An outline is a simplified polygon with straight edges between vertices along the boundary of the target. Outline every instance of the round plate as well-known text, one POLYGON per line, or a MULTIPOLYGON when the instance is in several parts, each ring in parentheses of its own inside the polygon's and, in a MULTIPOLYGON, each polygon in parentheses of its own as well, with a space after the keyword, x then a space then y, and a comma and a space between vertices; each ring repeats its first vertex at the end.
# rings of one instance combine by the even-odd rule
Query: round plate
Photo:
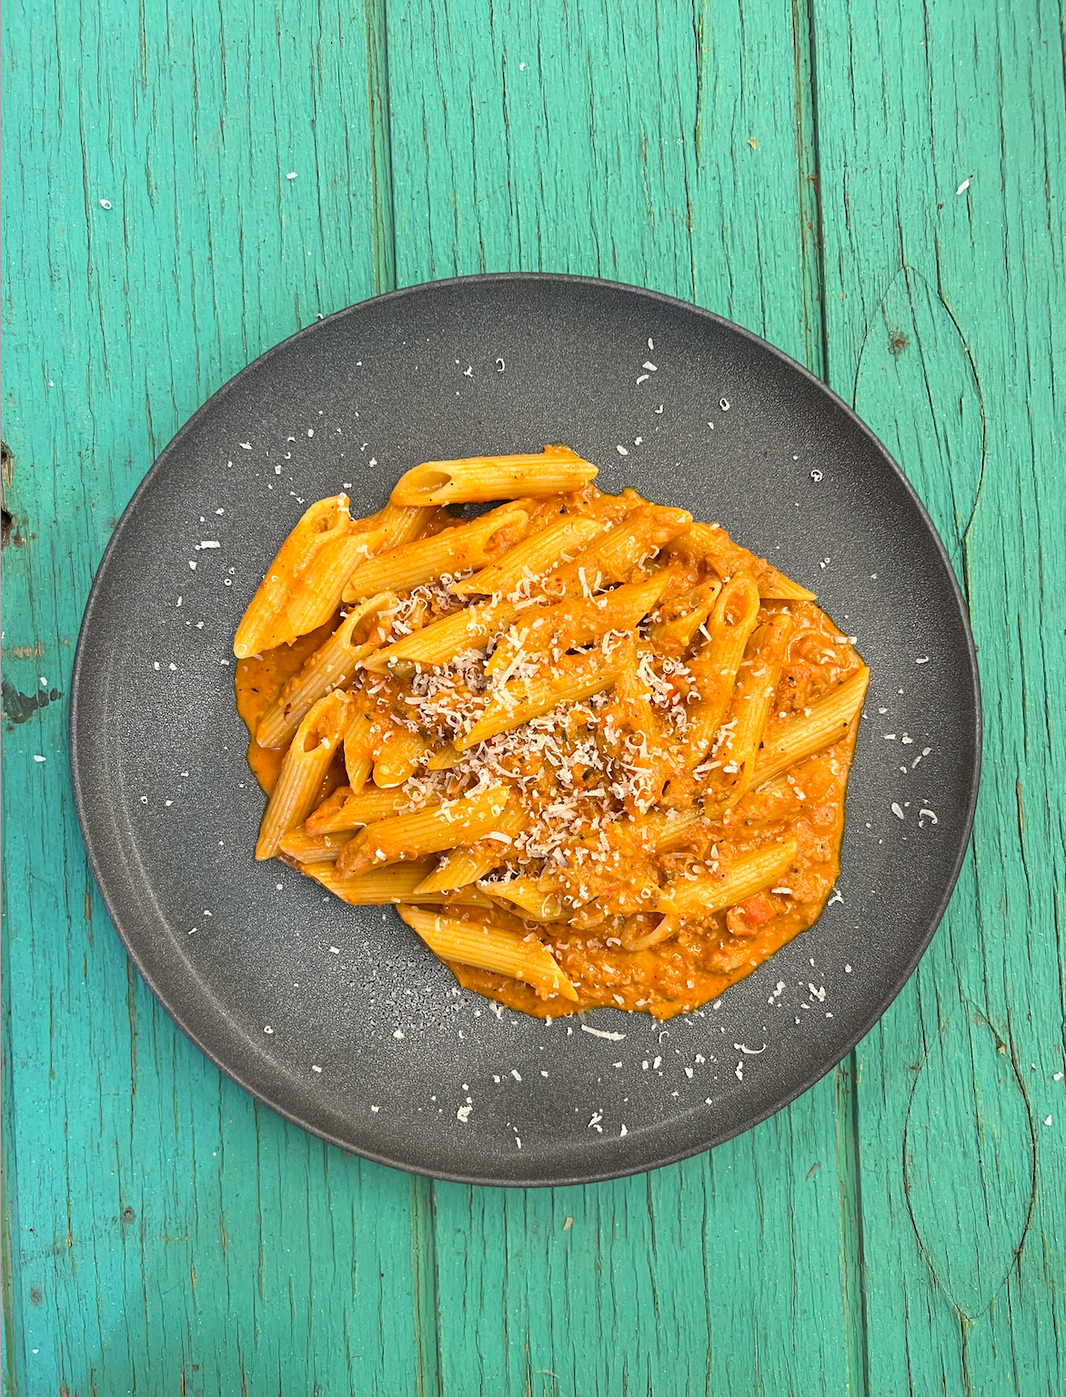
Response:
POLYGON ((561 276, 503 275, 438 282, 365 302, 317 323, 256 360, 205 404, 158 458, 115 529, 89 598, 79 640, 72 691, 71 752, 75 795, 90 860, 112 919, 148 985, 177 1024, 233 1079, 287 1118, 351 1151, 401 1168, 462 1181, 524 1186, 586 1182, 653 1168, 708 1148, 762 1121, 828 1072, 876 1021, 907 979, 943 913, 968 840, 978 781, 979 697, 973 647, 955 578, 926 513, 882 446, 839 399, 786 356, 736 326, 672 298, 609 283, 561 276), (608 1009, 542 1024, 463 990, 390 909, 350 908, 276 862, 255 863, 253 849, 263 801, 245 763, 246 734, 234 708, 232 634, 278 545, 310 502, 344 488, 357 515, 380 508, 401 472, 422 460, 537 448, 561 439, 601 467, 597 485, 688 508, 811 587, 870 664, 872 678, 850 783, 838 894, 816 924, 714 1005, 666 1024, 608 1009))

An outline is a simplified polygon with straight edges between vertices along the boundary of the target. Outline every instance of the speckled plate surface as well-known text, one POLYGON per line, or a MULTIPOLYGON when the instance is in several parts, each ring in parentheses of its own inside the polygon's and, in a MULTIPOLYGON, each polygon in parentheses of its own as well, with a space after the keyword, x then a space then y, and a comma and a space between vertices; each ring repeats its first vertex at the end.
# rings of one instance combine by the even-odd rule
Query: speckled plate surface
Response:
POLYGON ((316 324, 261 357, 208 401, 159 457, 123 515, 100 566, 81 627, 72 694, 71 757, 77 803, 91 863, 113 921, 146 982, 179 1026, 232 1078, 288 1118, 352 1151, 401 1168, 464 1181, 532 1186, 591 1181, 653 1168, 708 1148, 754 1125, 819 1080, 878 1019, 908 977, 943 913, 969 836, 978 778, 980 708, 973 649, 955 579, 927 516, 881 445, 842 403, 788 358, 737 327, 671 298, 595 280, 523 275, 445 281, 369 301, 316 324), (871 665, 872 679, 852 773, 839 890, 817 924, 714 1005, 663 1025, 644 1016, 604 1010, 543 1025, 462 990, 390 909, 351 909, 277 863, 257 864, 251 856, 263 802, 245 763, 245 732, 233 706, 232 633, 266 566, 307 503, 345 488, 360 515, 380 507, 400 472, 425 459, 538 447, 563 439, 601 467, 598 484, 688 508, 810 586, 871 665))

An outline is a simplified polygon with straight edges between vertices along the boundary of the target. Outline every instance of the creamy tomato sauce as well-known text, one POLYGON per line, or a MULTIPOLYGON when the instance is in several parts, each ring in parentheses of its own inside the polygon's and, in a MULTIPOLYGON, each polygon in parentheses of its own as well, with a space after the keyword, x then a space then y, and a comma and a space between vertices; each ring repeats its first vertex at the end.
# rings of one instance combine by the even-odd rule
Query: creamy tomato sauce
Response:
MULTIPOLYGON (((758 751, 766 750, 865 666, 850 642, 812 600, 773 596, 782 576, 732 542, 717 526, 668 526, 631 491, 614 498, 591 488, 536 503, 539 528, 568 513, 598 518, 610 529, 650 512, 648 528, 662 527, 646 550, 593 597, 587 578, 539 599, 547 604, 569 596, 608 606, 616 588, 669 572, 664 596, 628 638, 637 690, 619 684, 454 754, 444 766, 423 760, 401 789, 411 812, 458 799, 488 782, 507 785, 528 826, 478 882, 431 904, 454 918, 536 939, 548 947, 578 995, 575 1001, 476 966, 447 962, 463 986, 530 1015, 546 1017, 602 1006, 644 1011, 664 1020, 714 999, 816 920, 838 875, 846 783, 856 738, 858 710, 830 744, 728 802, 735 768, 712 759, 737 718, 723 724, 700 765, 691 760, 695 715, 708 692, 699 664, 711 638, 704 625, 676 641, 668 628, 704 595, 712 600, 740 572, 760 583, 754 637, 788 632, 771 671, 776 677, 758 751), (792 846, 786 871, 730 908, 710 912, 687 904, 679 926, 655 944, 647 944, 663 914, 644 910, 693 879, 709 887, 752 856, 792 846), (655 811, 687 816, 687 826, 667 847, 651 842, 642 790, 655 811), (536 881, 557 904, 539 915, 506 899, 510 880, 536 881), (629 758, 634 751, 644 754, 639 773, 629 758)), ((361 668, 344 682, 357 711, 374 719, 377 737, 394 729, 420 735, 430 755, 443 752, 476 722, 513 671, 522 679, 520 620, 506 631, 442 662, 376 674, 361 668), (500 680, 484 668, 499 642, 520 655, 500 680)), ((345 613, 291 644, 237 662, 237 708, 250 731, 248 763, 267 796, 276 784, 285 752, 257 745, 254 731, 289 679, 302 671, 345 613)), ((452 614, 459 604, 444 579, 396 593, 396 610, 380 623, 373 645, 386 646, 452 614)), ((554 633, 541 667, 565 667, 570 654, 592 655, 597 645, 576 622, 575 637, 554 633)), ((347 780, 340 748, 318 795, 322 802, 347 780)), ((740 665, 737 684, 764 652, 748 653, 740 665)), ((470 846, 475 854, 499 849, 487 838, 470 846)), ((415 848, 399 858, 426 858, 415 848)))
POLYGON ((463 986, 532 1016, 547 1017, 598 1006, 645 1010, 661 1020, 690 1011, 715 998, 748 974, 817 919, 838 875, 846 779, 855 741, 854 729, 843 741, 795 769, 795 779, 805 795, 796 816, 760 822, 755 796, 737 815, 732 841, 719 843, 720 852, 758 847, 788 833, 800 845, 794 871, 787 876, 795 897, 766 894, 771 918, 760 927, 735 935, 726 926, 726 914, 716 914, 709 926, 682 931, 671 940, 641 951, 629 952, 598 937, 580 938, 567 933, 548 935, 560 963, 579 991, 580 1003, 572 1006, 542 999, 525 983, 483 970, 456 964, 450 966, 463 986))
MULTIPOLYGON (((296 641, 258 655, 238 660, 235 667, 236 709, 249 731, 248 764, 260 787, 267 796, 274 791, 284 755, 284 749, 260 747, 255 740, 255 732, 263 715, 276 699, 287 681, 299 672, 313 653, 330 636, 338 618, 333 619, 296 641)), ((338 759, 331 768, 323 785, 323 800, 344 781, 343 762, 338 759)))
MULTIPOLYGON (((558 961, 579 991, 580 1003, 572 1006, 542 999, 524 983, 477 968, 454 964, 450 967, 464 986, 532 1016, 547 1017, 598 1006, 645 1010, 660 1020, 694 1010, 742 979, 818 918, 838 876, 847 778, 854 750, 858 716, 841 740, 789 771, 790 800, 753 792, 742 799, 727 821, 710 821, 664 861, 678 867, 689 857, 703 858, 713 846, 723 866, 743 853, 792 837, 799 847, 785 882, 790 894, 756 893, 753 920, 766 916, 759 926, 718 912, 703 926, 683 928, 677 936, 654 947, 632 952, 607 941, 605 934, 582 936, 540 925, 536 930, 553 945, 558 961)), ((799 622, 774 700, 766 742, 792 714, 855 672, 861 663, 826 615, 810 602, 792 603, 790 609, 799 622)), ((759 614, 764 617, 785 604, 769 603, 759 614)))

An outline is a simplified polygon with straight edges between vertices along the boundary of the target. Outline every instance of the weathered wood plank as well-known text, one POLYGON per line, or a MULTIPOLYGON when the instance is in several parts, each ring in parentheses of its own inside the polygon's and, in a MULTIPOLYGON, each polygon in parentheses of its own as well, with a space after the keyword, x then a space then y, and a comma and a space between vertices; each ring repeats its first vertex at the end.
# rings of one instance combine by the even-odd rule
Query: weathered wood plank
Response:
MULTIPOLYGON (((808 51, 806 21, 788 3, 735 6, 516 5, 506 8, 389 6, 389 58, 398 276, 401 283, 479 271, 552 269, 637 282, 700 302, 744 323, 819 369, 821 328, 814 291, 808 51)), ((442 1389, 551 1397, 622 1392, 839 1392, 862 1389, 861 1346, 849 1341, 858 1324, 857 1203, 851 1192, 850 1075, 845 1069, 772 1122, 700 1159, 642 1178, 547 1195, 434 1186, 442 1389)))
POLYGON ((748 1394, 786 1391, 830 1394, 862 1390, 848 1353, 848 1325, 859 1321, 849 1311, 841 1239, 842 1191, 833 1137, 834 1084, 830 1078, 794 1107, 739 1140, 677 1166, 613 1184, 520 1194, 436 1184, 438 1291, 455 1302, 440 1309, 442 1390, 530 1393, 535 1397, 607 1397, 618 1392, 748 1394))
POLYGON ((196 406, 248 360, 315 317, 391 285, 392 236, 381 97, 381 15, 372 4, 365 17, 295 1, 223 11, 151 0, 140 10, 10 5, 5 14, 6 343, 4 508, 13 514, 13 543, 4 549, 4 842, 5 1122, 5 1163, 10 1251, 5 1268, 5 1355, 10 1391, 84 1394, 181 1389, 198 1393, 419 1391, 425 1352, 435 1350, 432 1313, 422 1297, 425 1185, 326 1147, 253 1104, 178 1034, 130 969, 92 888, 72 810, 64 742, 72 646, 91 575, 117 516, 157 451, 196 406))
POLYGON ((216 13, 150 0, 136 22, 124 13, 8 6, 6 350, 5 497, 18 543, 5 550, 5 712, 6 813, 5 940, 5 1162, 10 1253, 5 1253, 5 1355, 13 1390, 148 1390, 160 1371, 194 1391, 469 1393, 724 1392, 1059 1392, 1064 1273, 1062 1028, 1063 638, 1049 601, 1065 510, 1061 490, 1062 222, 1044 184, 1062 171, 1062 79, 1054 9, 880 0, 873 11, 836 0, 815 9, 813 61, 806 11, 772 0, 726 6, 416 6, 371 2, 356 15, 291 0, 216 13), (522 1195, 430 1185, 345 1158, 256 1108, 178 1035, 128 969, 91 887, 73 824, 63 750, 70 647, 88 582, 114 519, 156 451, 203 398, 251 357, 314 316, 402 280, 509 267, 549 267, 644 282, 731 314, 818 369, 824 312, 831 380, 896 448, 944 530, 970 591, 992 720, 976 846, 943 931, 914 983, 864 1047, 858 1084, 847 1066, 772 1122, 705 1158, 619 1185, 522 1195))
POLYGON ((799 359, 818 352, 817 310, 804 295, 804 231, 810 214, 807 178, 813 171, 807 103, 805 23, 785 0, 766 0, 730 7, 670 0, 654 7, 520 2, 500 9, 472 4, 426 6, 395 0, 387 8, 399 284, 483 271, 549 269, 631 282, 685 297, 757 329, 799 359))
MULTIPOLYGON (((941 932, 911 985, 863 1046, 858 1119, 871 1392, 1061 1392, 1064 1256, 1063 943, 1063 689, 1066 667, 1061 619, 1054 610, 1057 541, 1064 530, 1062 395, 1053 369, 1063 361, 1063 85, 1057 8, 880 1, 873 7, 837 0, 813 10, 830 381, 895 449, 944 534, 970 599, 987 709, 984 777, 973 850, 941 932)), ((921 770, 901 778, 920 793, 921 770)))

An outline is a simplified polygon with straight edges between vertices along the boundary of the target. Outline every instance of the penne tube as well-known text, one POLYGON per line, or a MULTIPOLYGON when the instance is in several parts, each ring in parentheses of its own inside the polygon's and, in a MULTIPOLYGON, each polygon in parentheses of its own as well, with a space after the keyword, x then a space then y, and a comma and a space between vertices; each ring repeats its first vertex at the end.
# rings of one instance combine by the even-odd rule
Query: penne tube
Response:
POLYGON ((622 521, 580 552, 573 560, 554 569, 543 582, 546 595, 560 597, 575 595, 589 596, 605 587, 621 581, 672 539, 691 525, 691 516, 687 511, 661 506, 643 504, 632 509, 622 521))
POLYGON ((620 825, 620 833, 631 838, 645 851, 656 855, 672 851, 686 843, 702 816, 701 810, 694 805, 685 810, 658 810, 627 820, 620 825))
POLYGON ((761 598, 768 600, 795 600, 812 601, 816 600, 816 594, 783 574, 771 565, 767 563, 765 572, 759 579, 758 584, 761 598))
POLYGON ((396 591, 409 590, 446 575, 484 566, 493 550, 505 548, 528 532, 530 520, 527 510, 511 505, 505 505, 465 524, 460 524, 427 538, 418 539, 391 549, 362 563, 349 575, 343 588, 344 601, 351 602, 385 589, 396 591))
POLYGON ((736 860, 720 874, 703 876, 692 881, 680 879, 667 888, 667 894, 675 903, 681 916, 703 918, 737 904, 756 893, 772 886, 785 874, 794 862, 797 852, 797 843, 790 839, 779 843, 772 843, 736 860))
POLYGON ((375 726, 370 718, 364 714, 356 714, 349 724, 344 737, 344 761, 350 792, 357 793, 362 790, 370 776, 373 763, 372 753, 374 744, 375 726))
POLYGON ((543 997, 558 995, 575 1002, 578 998, 577 991, 545 945, 530 934, 460 919, 405 906, 400 912, 401 917, 441 959, 477 967, 528 983, 543 997))
POLYGON ((400 546, 439 531, 439 527, 447 527, 455 521, 445 510, 433 506, 401 506, 389 503, 374 518, 374 527, 383 531, 384 535, 381 551, 400 546))
POLYGON ((411 802, 410 796, 399 789, 386 790, 368 789, 355 793, 348 787, 339 787, 306 819, 305 828, 309 834, 327 834, 353 830, 386 818, 396 813, 411 802))
POLYGON ((718 734, 727 710, 747 643, 756 625, 760 600, 754 581, 748 573, 739 573, 724 586, 715 605, 709 625, 710 640, 689 667, 697 679, 701 699, 689 712, 687 765, 692 769, 700 765, 718 734))
POLYGON ((559 891, 542 889, 537 878, 519 876, 487 885, 482 889, 495 900, 518 908, 523 917, 534 921, 547 922, 564 920, 568 916, 559 891))
POLYGON ((373 768, 374 784, 378 787, 384 789, 400 786, 416 771, 434 749, 434 745, 422 735, 404 728, 394 728, 389 731, 380 748, 373 768))
POLYGON ((468 607, 437 620, 415 633, 377 651, 364 662, 365 668, 373 672, 381 672, 394 667, 400 672, 406 669, 412 671, 415 665, 443 665, 463 651, 482 648, 491 637, 507 627, 518 613, 516 604, 499 600, 468 607))
POLYGON ((396 505, 436 505, 465 502, 482 502, 527 496, 536 497, 580 489, 597 475, 597 468, 581 458, 569 448, 547 446, 542 453, 519 454, 426 462, 406 472, 392 491, 391 500, 396 505))
POLYGON ((304 826, 291 831, 282 837, 279 844, 280 852, 300 863, 326 864, 335 862, 340 850, 351 837, 351 833, 308 835, 304 826))
MULTIPOLYGON (((403 903, 436 906, 471 906, 490 912, 495 911, 494 904, 473 884, 451 891, 412 894, 397 900, 403 903)), ((393 865, 398 868, 403 865, 393 865)))
POLYGON ((518 654, 542 655, 554 650, 586 645, 612 630, 633 631, 645 615, 655 606, 675 578, 669 570, 660 570, 641 582, 628 584, 586 599, 572 599, 554 606, 530 608, 517 614, 514 623, 498 644, 484 667, 487 674, 496 674, 507 670, 518 654))
POLYGON ((457 849, 443 856, 436 868, 421 882, 412 897, 415 902, 425 893, 442 893, 451 892, 472 885, 495 869, 507 856, 507 851, 502 849, 479 856, 465 849, 457 849))
POLYGON ((447 510, 435 507, 410 508, 388 504, 381 509, 365 517, 353 521, 352 532, 359 533, 381 532, 383 536, 380 546, 381 551, 422 536, 427 532, 433 532, 438 522, 441 528, 454 521, 447 510))
POLYGON ((390 593, 380 593, 353 609, 297 674, 285 684, 278 698, 264 714, 256 730, 255 740, 260 747, 280 747, 287 742, 313 704, 332 689, 350 684, 361 659, 374 648, 366 641, 367 631, 380 612, 396 606, 396 598, 390 593))
POLYGON ((647 682, 638 674, 636 645, 631 639, 620 651, 623 656, 608 703, 601 710, 598 740, 604 752, 615 763, 616 781, 612 788, 622 799, 628 813, 645 814, 660 797, 669 773, 661 751, 659 723, 650 705, 647 682))
POLYGON ((668 621, 653 623, 648 630, 648 635, 658 649, 668 655, 679 656, 685 653, 694 641, 701 625, 705 625, 712 611, 721 589, 721 583, 705 583, 694 589, 683 598, 677 598, 678 613, 668 621))
POLYGON ((755 763, 752 785, 757 788, 844 737, 852 721, 861 708, 869 681, 869 670, 865 665, 858 672, 812 704, 807 714, 793 716, 785 720, 767 737, 755 763))
POLYGON ((255 856, 260 861, 277 855, 282 837, 303 823, 313 808, 336 750, 340 744, 350 716, 351 700, 347 694, 338 691, 319 699, 300 724, 283 759, 280 773, 262 820, 255 856))
POLYGON ((670 542, 669 551, 698 559, 708 564, 724 582, 742 570, 749 573, 755 578, 761 598, 785 600, 815 600, 815 594, 787 577, 771 565, 735 543, 719 525, 697 522, 670 542))
POLYGON ((477 882, 511 857, 515 837, 529 822, 519 805, 509 805, 499 816, 493 829, 475 844, 468 847, 458 847, 445 854, 438 865, 417 888, 416 893, 451 891, 477 882))
POLYGON ((426 761, 426 771, 450 770, 460 763, 463 754, 457 751, 453 745, 450 743, 442 748, 426 761))
POLYGON ((566 555, 575 553, 606 531, 606 526, 600 521, 584 516, 565 516, 521 541, 494 564, 481 570, 465 580, 452 584, 449 589, 454 595, 468 596, 477 594, 507 596, 567 559, 566 555))
POLYGON ((355 874, 376 866, 420 857, 477 841, 494 829, 507 805, 508 791, 506 787, 495 787, 477 794, 430 806, 416 812, 389 817, 366 826, 345 848, 338 864, 339 871, 355 874))
POLYGON ((363 905, 399 902, 411 896, 415 887, 432 867, 432 861, 428 859, 370 871, 354 877, 346 877, 339 873, 333 864, 314 863, 303 866, 300 870, 350 905, 363 905))
POLYGON ((715 790, 714 797, 726 796, 726 808, 734 805, 752 785, 756 759, 779 680, 793 626, 793 619, 787 613, 779 612, 753 632, 748 648, 749 656, 737 683, 730 710, 733 717, 729 732, 716 754, 722 764, 714 777, 726 776, 725 791, 715 790))
POLYGON ((250 732, 248 762, 266 797, 255 857, 277 857, 350 905, 393 905, 465 985, 520 1012, 546 1016, 611 1005, 665 1019, 707 1003, 820 916, 838 863, 847 777, 870 673, 808 590, 688 511, 651 503, 630 488, 609 496, 591 484, 596 469, 566 446, 540 452, 424 462, 403 476, 387 505, 353 521, 346 495, 316 502, 285 539, 235 638, 237 711, 250 732), (300 634, 331 597, 331 608, 317 626, 300 634))
POLYGON ((620 658, 597 649, 577 655, 564 657, 557 665, 542 666, 530 677, 503 684, 491 693, 486 709, 467 734, 454 739, 455 749, 462 752, 498 733, 508 731, 551 710, 559 703, 584 700, 608 688, 614 683, 620 658))
POLYGON ((432 867, 432 860, 426 860, 397 864, 348 877, 338 873, 333 864, 319 862, 301 865, 300 871, 350 905, 398 904, 414 901, 429 905, 470 906, 490 911, 494 906, 489 898, 473 886, 453 893, 428 893, 415 896, 414 889, 432 867))
POLYGON ((278 552, 244 614, 236 633, 233 649, 236 657, 244 658, 291 642, 328 621, 338 609, 345 584, 360 562, 369 559, 382 544, 386 534, 380 529, 357 532, 348 512, 348 497, 342 494, 315 503, 303 515, 278 552))

